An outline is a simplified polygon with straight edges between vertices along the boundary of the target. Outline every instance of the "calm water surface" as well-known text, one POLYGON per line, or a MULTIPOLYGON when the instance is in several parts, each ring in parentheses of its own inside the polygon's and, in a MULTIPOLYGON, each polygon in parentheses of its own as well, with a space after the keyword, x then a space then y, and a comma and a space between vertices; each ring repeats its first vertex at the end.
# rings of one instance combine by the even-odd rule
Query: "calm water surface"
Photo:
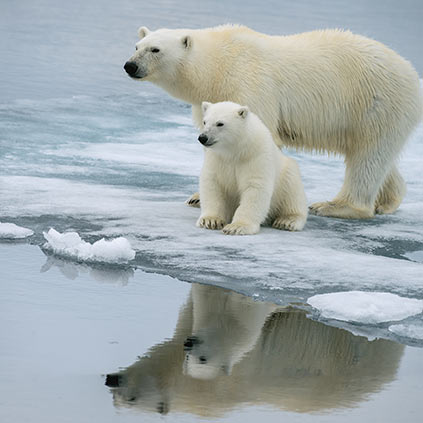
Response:
POLYGON ((183 422, 211 420, 234 422, 276 421, 303 422, 419 421, 423 411, 421 400, 423 365, 423 349, 408 347, 392 341, 380 339, 372 340, 308 319, 304 312, 257 301, 233 292, 210 286, 183 283, 168 277, 128 269, 94 268, 45 256, 38 247, 21 244, 0 244, 0 263, 2 274, 0 289, 0 364, 2 379, 0 390, 0 417, 1 421, 32 422, 121 422, 166 420, 183 422))

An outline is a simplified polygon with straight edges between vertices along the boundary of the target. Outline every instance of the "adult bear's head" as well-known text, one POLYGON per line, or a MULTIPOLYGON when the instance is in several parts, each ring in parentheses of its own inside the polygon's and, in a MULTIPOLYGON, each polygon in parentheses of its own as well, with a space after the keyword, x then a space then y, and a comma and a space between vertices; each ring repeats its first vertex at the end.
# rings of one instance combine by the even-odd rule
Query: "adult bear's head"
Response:
POLYGON ((156 31, 150 31, 147 27, 142 27, 137 31, 140 39, 136 44, 136 50, 133 56, 125 63, 124 68, 130 77, 140 80, 147 80, 158 83, 167 80, 171 80, 178 68, 184 61, 185 58, 192 46, 192 36, 189 34, 190 30, 178 30, 160 29, 156 31))

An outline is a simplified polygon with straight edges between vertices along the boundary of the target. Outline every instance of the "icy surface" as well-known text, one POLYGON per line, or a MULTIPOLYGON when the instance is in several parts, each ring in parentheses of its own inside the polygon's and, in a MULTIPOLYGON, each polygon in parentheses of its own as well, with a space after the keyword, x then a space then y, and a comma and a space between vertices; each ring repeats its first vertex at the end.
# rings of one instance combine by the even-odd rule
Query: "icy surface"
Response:
POLYGON ((113 263, 124 263, 135 259, 135 252, 126 238, 121 237, 110 240, 100 239, 92 244, 81 239, 77 232, 60 233, 52 228, 47 233, 43 231, 43 236, 48 242, 44 244, 44 248, 48 249, 59 255, 83 261, 113 263))
POLYGON ((30 229, 26 228, 15 225, 17 224, 12 223, 0 222, 0 239, 21 239, 26 238, 33 235, 35 233, 30 229))
POLYGON ((399 336, 404 337, 411 338, 419 340, 423 340, 423 323, 422 325, 410 324, 400 324, 396 325, 393 325, 389 326, 389 331, 399 336))
POLYGON ((379 292, 372 292, 350 291, 317 295, 310 298, 307 301, 311 306, 318 310, 323 318, 332 319, 369 324, 375 324, 385 322, 402 320, 413 315, 420 314, 423 310, 423 301, 415 299, 405 298, 394 294, 379 292))
MULTIPOLYGON (((141 87, 139 93, 130 97, 122 95, 106 98, 82 97, 55 100, 18 102, 0 105, 0 119, 4 128, 5 138, 0 139, 0 179, 2 210, 0 219, 33 229, 35 234, 30 241, 42 245, 44 241, 42 233, 52 227, 61 232, 77 232, 83 239, 92 243, 101 238, 129 237, 133 250, 139 252, 132 263, 140 268, 167 274, 189 281, 218 284, 258 298, 284 304, 306 302, 307 298, 317 294, 349 290, 382 291, 410 298, 423 299, 423 269, 418 253, 423 250, 423 185, 420 159, 423 155, 423 129, 420 125, 405 150, 400 165, 408 186, 408 194, 397 213, 363 221, 349 221, 310 216, 304 230, 296 234, 264 227, 258 235, 242 237, 227 237, 219 231, 207 231, 194 226, 200 210, 184 206, 184 200, 198 189, 198 175, 202 161, 202 150, 190 121, 190 108, 163 95, 152 96, 141 87), (16 118, 21 120, 21 133, 15 131, 16 118), (13 145, 6 141, 11 137, 17 140, 13 145)), ((334 197, 342 184, 344 168, 342 159, 287 151, 299 161, 309 203, 334 197)))

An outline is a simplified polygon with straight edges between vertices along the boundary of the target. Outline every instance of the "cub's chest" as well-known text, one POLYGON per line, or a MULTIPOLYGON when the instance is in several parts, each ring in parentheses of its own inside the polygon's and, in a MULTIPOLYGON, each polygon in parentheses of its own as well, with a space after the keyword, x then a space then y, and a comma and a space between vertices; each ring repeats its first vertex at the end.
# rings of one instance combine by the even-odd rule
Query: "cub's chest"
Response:
POLYGON ((236 163, 232 162, 233 163, 228 163, 224 166, 220 166, 220 168, 216 174, 219 184, 223 190, 232 195, 238 195, 243 185, 245 185, 245 174, 244 170, 237 167, 236 163))

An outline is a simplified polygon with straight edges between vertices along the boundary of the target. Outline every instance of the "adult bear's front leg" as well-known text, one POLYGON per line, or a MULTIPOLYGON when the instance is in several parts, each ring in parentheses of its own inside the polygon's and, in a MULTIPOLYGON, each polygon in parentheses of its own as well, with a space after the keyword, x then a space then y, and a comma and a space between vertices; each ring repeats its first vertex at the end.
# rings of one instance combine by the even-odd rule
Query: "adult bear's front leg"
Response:
POLYGON ((396 154, 392 149, 389 154, 378 151, 376 146, 381 143, 375 143, 374 151, 365 150, 348 155, 345 160, 346 166, 345 179, 341 190, 333 201, 315 203, 310 206, 310 212, 316 215, 330 217, 353 219, 362 219, 373 218, 375 211, 375 204, 377 196, 390 170, 392 169, 396 154))

